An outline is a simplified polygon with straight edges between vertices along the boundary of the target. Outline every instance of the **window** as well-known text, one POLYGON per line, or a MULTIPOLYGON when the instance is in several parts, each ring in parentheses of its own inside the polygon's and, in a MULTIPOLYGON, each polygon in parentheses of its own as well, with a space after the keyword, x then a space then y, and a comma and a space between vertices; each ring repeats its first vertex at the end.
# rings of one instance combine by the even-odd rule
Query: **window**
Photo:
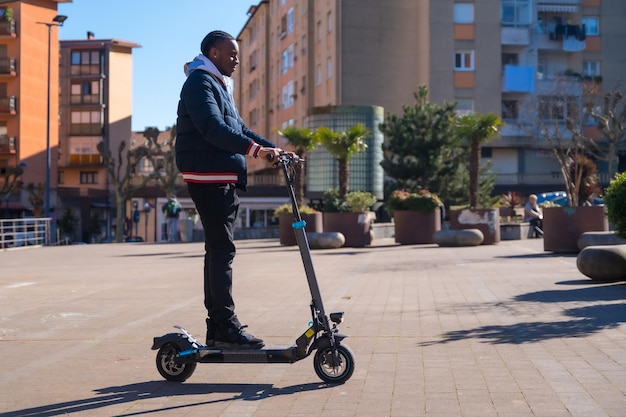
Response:
POLYGON ((321 66, 319 65, 317 65, 316 70, 316 85, 320 85, 322 80, 321 66))
POLYGON ((294 102, 295 94, 294 89, 294 85, 293 81, 290 81, 289 83, 282 87, 282 109, 286 109, 292 106, 293 106, 294 102))
POLYGON ((518 101, 510 100, 502 101, 502 119, 504 120, 513 121, 518 119, 519 112, 518 107, 518 101))
POLYGON ((468 114, 473 113, 473 109, 474 103, 473 99, 461 98, 457 98, 456 101, 455 111, 457 115, 468 114))
POLYGON ((331 58, 328 58, 327 61, 327 79, 330 79, 332 76, 332 62, 331 58))
POLYGON ((512 26, 520 26, 529 25, 531 22, 531 6, 529 0, 502 0, 501 16, 503 25, 512 26))
POLYGON ((101 55, 99 50, 91 50, 87 51, 72 51, 71 56, 71 75, 79 75, 86 74, 97 75, 101 74, 100 64, 101 62, 100 55, 101 55))
POLYGON ((474 51, 456 51, 455 54, 455 58, 454 69, 457 71, 474 71, 474 51))
POLYGON ((293 31, 294 27, 294 18, 293 7, 289 9, 287 13, 287 33, 291 33, 293 31))
POLYGON ((288 70, 294 66, 294 46, 290 45, 288 48, 283 51, 282 58, 281 66, 283 74, 287 72, 288 70))
POLYGON ((320 20, 319 22, 318 20, 316 29, 317 36, 317 40, 318 42, 321 41, 322 35, 322 24, 320 20))
POLYGON ((583 68, 582 72, 583 76, 595 77, 601 75, 600 70, 600 62, 595 60, 584 60, 583 63, 583 68))
POLYGON ((102 135, 101 111, 72 111, 70 116, 71 120, 70 133, 73 135, 102 135))
POLYGON ((328 12, 327 17, 327 32, 330 33, 332 32, 332 27, 333 25, 331 12, 328 12))
POLYGON ((543 120, 558 121, 564 121, 568 118, 574 118, 574 120, 579 120, 580 115, 579 98, 572 96, 562 97, 564 96, 539 96, 539 103, 538 108, 539 118, 543 120))
POLYGON ((459 24, 470 24, 474 23, 474 3, 454 3, 454 23, 459 24))
POLYGON ((100 103, 100 81, 96 80, 91 81, 73 82, 70 90, 71 94, 70 100, 72 104, 95 104, 100 103))
POLYGON ((586 35, 589 36, 598 36, 600 35, 599 24, 599 18, 597 17, 589 17, 587 16, 582 18, 582 24, 585 25, 586 35))
POLYGON ((98 182, 98 173, 95 171, 81 171, 80 174, 80 184, 97 184, 98 182))

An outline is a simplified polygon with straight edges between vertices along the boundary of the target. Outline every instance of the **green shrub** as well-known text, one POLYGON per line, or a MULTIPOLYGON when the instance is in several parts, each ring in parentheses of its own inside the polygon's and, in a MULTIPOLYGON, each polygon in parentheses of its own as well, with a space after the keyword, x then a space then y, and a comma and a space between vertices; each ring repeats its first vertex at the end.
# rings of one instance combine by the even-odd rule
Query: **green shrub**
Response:
POLYGON ((607 207, 607 216, 609 221, 613 226, 617 235, 622 238, 626 238, 626 171, 620 174, 616 174, 614 178, 610 182, 610 184, 607 188, 604 196, 604 200, 607 207))
MULTIPOLYGON (((291 204, 283 204, 275 209, 274 212, 274 216, 278 216, 281 214, 289 214, 293 213, 293 209, 291 204)), ((299 210, 301 214, 312 214, 317 212, 318 211, 309 206, 301 206, 300 205, 299 210)))
POLYGON ((340 194, 338 189, 331 189, 324 192, 323 199, 324 212, 361 212, 368 211, 373 204, 377 201, 376 197, 372 194, 368 192, 356 191, 348 192, 345 196, 345 198, 341 198, 340 194))
POLYGON ((402 190, 396 190, 391 193, 388 203, 389 209, 392 211, 398 210, 421 211, 432 211, 439 207, 441 203, 438 197, 426 190, 422 190, 413 193, 402 190))

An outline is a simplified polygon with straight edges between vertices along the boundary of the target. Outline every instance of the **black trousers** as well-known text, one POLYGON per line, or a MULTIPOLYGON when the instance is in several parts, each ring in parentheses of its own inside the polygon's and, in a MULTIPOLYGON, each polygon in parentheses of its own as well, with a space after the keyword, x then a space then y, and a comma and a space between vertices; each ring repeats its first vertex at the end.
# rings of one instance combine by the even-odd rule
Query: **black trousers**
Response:
POLYGON ((188 190, 198 212, 204 229, 205 243, 204 276, 204 301, 209 317, 218 324, 237 319, 234 313, 235 307, 232 295, 232 264, 236 251, 234 240, 234 228, 239 206, 239 198, 234 184, 218 184, 220 185, 188 183, 188 190))

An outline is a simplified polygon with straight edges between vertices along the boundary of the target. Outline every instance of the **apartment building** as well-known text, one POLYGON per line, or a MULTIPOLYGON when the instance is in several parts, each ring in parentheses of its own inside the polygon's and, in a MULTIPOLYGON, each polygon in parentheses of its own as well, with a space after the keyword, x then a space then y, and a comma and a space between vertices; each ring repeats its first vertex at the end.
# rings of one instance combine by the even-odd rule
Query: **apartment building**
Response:
MULTIPOLYGON (((0 173, 11 167, 24 166, 24 173, 21 178, 25 185, 46 183, 47 165, 47 149, 50 149, 50 176, 52 192, 51 200, 54 201, 56 185, 56 149, 58 142, 58 125, 57 121, 59 89, 58 82, 59 67, 58 30, 59 19, 55 20, 58 3, 66 3, 72 0, 41 0, 32 2, 20 1, 0 1, 0 173), (49 124, 47 118, 48 112, 51 116, 49 124), (46 148, 49 137, 50 147, 46 148)), ((27 192, 23 189, 17 190, 6 201, 2 211, 9 217, 20 216, 29 206, 27 192)))
MULTIPOLYGON (((382 2, 374 0, 271 0, 260 2, 249 9, 249 18, 239 35, 241 68, 236 74, 238 107, 251 127, 280 143, 274 130, 290 124, 315 127, 314 116, 327 107, 330 115, 338 108, 369 106, 400 115, 404 104, 413 104, 418 85, 427 85, 432 103, 455 101, 459 112, 492 112, 500 115, 507 124, 500 137, 483 147, 483 161, 491 161, 493 173, 497 174, 496 193, 515 189, 525 193, 562 189, 562 183, 557 165, 544 143, 528 128, 543 106, 552 104, 546 91, 557 77, 577 73, 580 95, 588 79, 609 91, 625 80, 626 58, 619 48, 626 34, 626 9, 622 0, 398 0, 382 2), (533 100, 539 103, 531 110, 533 100)), ((318 165, 314 155, 308 160, 309 172, 325 172, 330 166, 318 165)), ((317 185, 307 177, 309 193, 317 185)), ((381 156, 365 155, 375 161, 381 156)), ((378 151, 370 146, 368 153, 378 151)))
POLYGON ((115 39, 99 39, 87 32, 85 40, 65 40, 60 43, 60 94, 58 165, 58 202, 65 209, 70 209, 78 216, 81 240, 88 241, 96 235, 102 238, 112 237, 112 218, 115 209, 114 190, 97 147, 100 142, 116 157, 120 143, 124 141, 127 149, 131 146, 132 88, 132 50, 141 46, 132 42, 115 39))

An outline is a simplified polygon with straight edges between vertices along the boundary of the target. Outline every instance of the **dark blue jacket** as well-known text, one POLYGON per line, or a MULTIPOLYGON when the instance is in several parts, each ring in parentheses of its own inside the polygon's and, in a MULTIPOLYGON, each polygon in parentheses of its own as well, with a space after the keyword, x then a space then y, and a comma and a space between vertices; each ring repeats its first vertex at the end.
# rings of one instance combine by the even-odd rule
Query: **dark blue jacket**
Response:
POLYGON ((236 184, 238 188, 245 189, 247 180, 246 155, 256 157, 261 147, 276 147, 273 143, 252 131, 245 125, 232 101, 224 84, 213 75, 203 70, 198 69, 190 73, 181 90, 178 111, 175 146, 177 167, 182 174, 185 182, 190 182, 214 184, 231 183, 236 184))

